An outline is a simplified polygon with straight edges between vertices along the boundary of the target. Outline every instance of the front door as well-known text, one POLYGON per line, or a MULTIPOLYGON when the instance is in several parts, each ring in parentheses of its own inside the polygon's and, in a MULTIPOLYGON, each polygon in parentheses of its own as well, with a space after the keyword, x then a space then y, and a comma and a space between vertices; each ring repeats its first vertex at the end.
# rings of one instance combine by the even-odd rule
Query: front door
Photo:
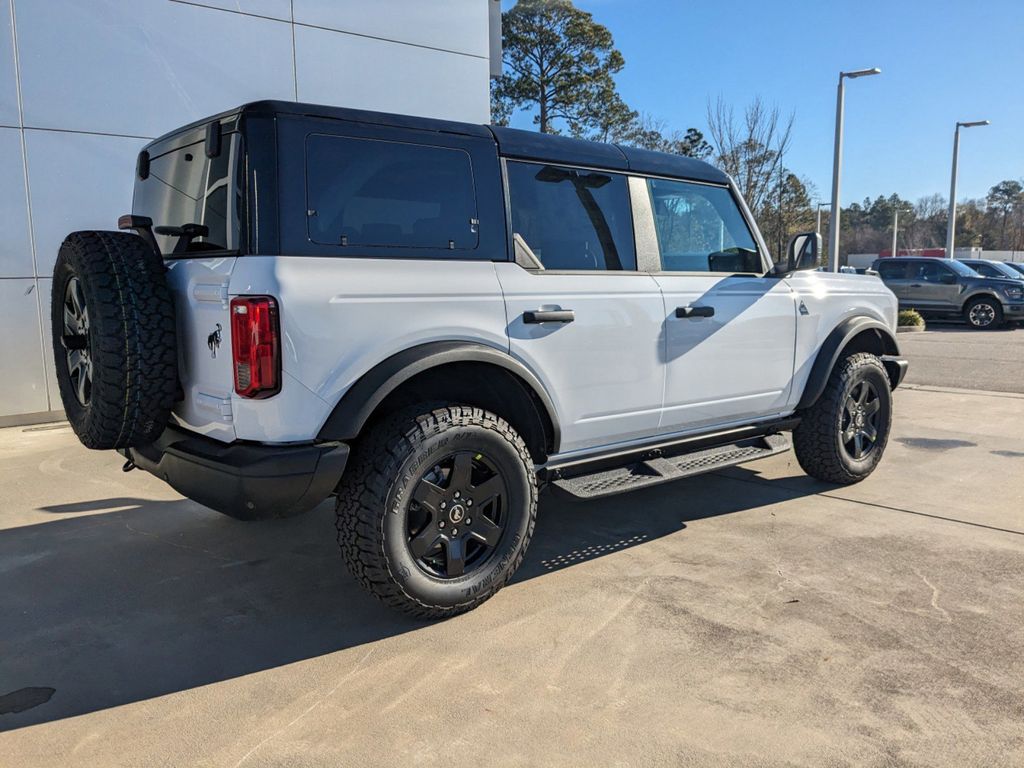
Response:
POLYGON ((938 261, 930 261, 922 259, 911 263, 907 296, 907 303, 919 308, 938 310, 958 310, 960 289, 955 273, 948 267, 938 261))
POLYGON ((515 263, 495 263, 505 300, 510 351, 542 380, 557 409, 561 428, 561 453, 643 438, 658 432, 663 390, 662 350, 663 302, 657 283, 650 275, 637 272, 627 180, 623 175, 537 163, 506 161, 515 263))
POLYGON ((664 322, 665 397, 660 431, 670 433, 719 426, 775 415, 786 408, 793 375, 797 306, 795 296, 784 279, 763 276, 765 269, 757 245, 728 187, 671 180, 649 179, 642 183, 649 195, 662 271, 653 275, 663 290, 664 322))

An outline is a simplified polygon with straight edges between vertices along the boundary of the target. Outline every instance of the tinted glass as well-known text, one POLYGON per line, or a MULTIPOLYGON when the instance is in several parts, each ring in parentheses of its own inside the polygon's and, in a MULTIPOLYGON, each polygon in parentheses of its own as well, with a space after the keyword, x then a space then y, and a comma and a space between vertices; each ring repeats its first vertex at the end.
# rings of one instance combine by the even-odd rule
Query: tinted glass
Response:
POLYGON ((944 260, 942 263, 946 265, 956 273, 968 277, 975 277, 979 275, 975 270, 959 261, 953 260, 944 260))
POLYGON ((916 262, 912 265, 911 272, 911 278, 927 282, 936 283, 941 282, 942 276, 951 274, 951 271, 941 264, 933 262, 916 262))
POLYGON ((453 249, 474 249, 478 242, 477 211, 470 155, 459 149, 395 142, 311 134, 307 140, 307 217, 309 238, 318 243, 379 247, 453 249))
POLYGON ((508 162, 507 167, 513 235, 517 249, 525 249, 531 262, 554 270, 636 270, 636 262, 627 179, 619 174, 582 170, 532 163, 508 162))
POLYGON ((1014 271, 1020 276, 1024 276, 1024 264, 1012 262, 1005 263, 1007 267, 1014 271))
POLYGON ((756 244, 729 189, 672 180, 648 179, 650 193, 663 270, 694 272, 764 272, 756 244))
POLYGON ((880 262, 876 268, 882 281, 887 280, 903 279, 906 275, 906 262, 880 262))
MULTIPOLYGON (((148 178, 136 180, 133 208, 134 214, 151 217, 155 226, 180 226, 184 224, 202 224, 209 228, 208 236, 193 239, 188 246, 188 252, 221 249, 237 249, 241 212, 241 194, 233 172, 238 148, 237 135, 232 135, 216 158, 206 158, 205 145, 201 142, 151 158, 148 178)), ((170 253, 179 239, 173 235, 156 235, 163 253, 170 253)))
POLYGON ((993 266, 985 263, 973 263, 967 266, 969 266, 984 277, 1002 277, 1006 276, 993 266))

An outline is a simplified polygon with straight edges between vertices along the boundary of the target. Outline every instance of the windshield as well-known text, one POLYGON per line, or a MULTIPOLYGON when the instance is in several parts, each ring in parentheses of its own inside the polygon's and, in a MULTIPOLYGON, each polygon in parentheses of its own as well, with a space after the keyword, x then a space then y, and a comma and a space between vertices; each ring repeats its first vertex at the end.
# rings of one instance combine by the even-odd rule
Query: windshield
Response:
MULTIPOLYGON (((208 228, 208 234, 191 240, 186 248, 187 253, 217 250, 235 250, 239 248, 239 230, 241 218, 241 195, 233 172, 238 146, 238 134, 232 134, 216 157, 208 158, 202 141, 150 158, 148 176, 144 179, 136 178, 132 213, 150 217, 155 227, 168 226, 179 227, 186 224, 199 224, 208 228)), ((157 241, 163 253, 171 254, 178 240, 178 235, 157 235, 157 241)))
POLYGON ((980 276, 975 270, 959 261, 948 259, 944 262, 959 275, 967 277, 976 277, 980 276))
POLYGON ((1024 276, 1024 264, 1012 263, 1005 263, 1005 266, 1017 273, 1017 277, 1024 276))

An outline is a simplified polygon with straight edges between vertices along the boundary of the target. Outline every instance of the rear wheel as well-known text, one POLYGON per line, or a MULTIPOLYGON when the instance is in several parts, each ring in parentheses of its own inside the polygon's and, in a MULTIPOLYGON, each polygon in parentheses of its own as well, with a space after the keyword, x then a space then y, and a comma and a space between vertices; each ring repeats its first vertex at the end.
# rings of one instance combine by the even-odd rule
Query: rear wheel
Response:
POLYGON ((990 297, 984 296, 973 299, 965 306, 964 317, 968 325, 975 329, 981 330, 1000 327, 1003 322, 1003 310, 999 301, 990 297))
POLYGON ((532 459, 522 439, 505 420, 480 408, 449 406, 422 413, 417 408, 400 413, 373 428, 355 448, 338 493, 337 512, 338 540, 347 566, 361 585, 392 608, 423 618, 444 618, 472 609, 496 593, 518 569, 532 534, 536 515, 537 491, 532 459))
POLYGON ((832 371, 825 390, 816 403, 801 414, 801 422, 793 433, 794 450, 799 463, 806 473, 818 479, 831 483, 850 484, 866 478, 880 461, 888 440, 892 414, 892 397, 889 378, 881 361, 877 356, 866 353, 855 353, 841 360, 832 371))

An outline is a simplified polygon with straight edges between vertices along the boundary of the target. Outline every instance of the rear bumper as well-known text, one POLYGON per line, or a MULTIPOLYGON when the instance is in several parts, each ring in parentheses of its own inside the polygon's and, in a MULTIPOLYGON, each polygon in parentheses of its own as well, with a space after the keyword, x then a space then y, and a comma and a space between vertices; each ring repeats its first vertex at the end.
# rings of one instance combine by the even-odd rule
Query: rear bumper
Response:
POLYGON ((311 509, 327 498, 335 489, 345 468, 349 451, 348 445, 336 442, 283 446, 272 446, 236 443, 226 444, 169 426, 154 443, 143 447, 125 449, 120 452, 137 466, 165 481, 181 494, 215 510, 239 519, 259 519, 292 516, 311 509))

